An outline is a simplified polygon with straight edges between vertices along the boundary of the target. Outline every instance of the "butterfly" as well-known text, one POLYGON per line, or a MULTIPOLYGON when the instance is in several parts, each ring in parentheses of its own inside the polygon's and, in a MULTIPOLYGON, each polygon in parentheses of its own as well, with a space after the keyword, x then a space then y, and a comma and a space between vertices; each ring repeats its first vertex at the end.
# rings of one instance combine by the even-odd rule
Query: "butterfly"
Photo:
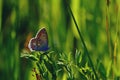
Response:
POLYGON ((47 32, 45 28, 43 28, 39 30, 34 38, 31 38, 29 42, 28 47, 31 51, 47 51, 49 49, 48 46, 48 37, 47 32))

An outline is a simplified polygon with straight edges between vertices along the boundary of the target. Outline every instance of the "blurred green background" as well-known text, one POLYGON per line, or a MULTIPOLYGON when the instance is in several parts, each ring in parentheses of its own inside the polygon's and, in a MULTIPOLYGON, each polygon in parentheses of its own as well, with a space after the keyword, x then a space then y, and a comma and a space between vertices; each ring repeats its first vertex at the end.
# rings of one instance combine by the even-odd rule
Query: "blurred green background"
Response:
MULTIPOLYGON (((50 51, 53 51, 58 54, 63 53, 67 55, 70 54, 74 57, 77 49, 79 51, 83 54, 85 54, 84 48, 79 35, 77 29, 73 20, 70 13, 68 11, 67 5, 65 1, 65 0, 13 0, 0 0, 0 80, 24 80, 22 77, 24 72, 20 69, 23 64, 21 62, 20 55, 25 52, 29 51, 27 46, 30 39, 31 38, 35 36, 37 32, 40 28, 45 27, 47 31, 48 35, 48 39, 49 43, 50 51)), ((109 0, 66 0, 71 8, 76 20, 86 45, 90 56, 94 65, 94 67, 98 75, 102 75, 102 72, 104 77, 99 76, 100 79, 119 79, 120 75, 120 21, 120 5, 119 7, 120 1, 118 0, 111 0, 108 3, 109 0)), ((87 56, 85 55, 83 57, 82 55, 83 64, 85 60, 86 61, 87 56)), ((82 78, 83 77, 79 77, 79 79, 82 78)), ((67 79, 63 78, 63 80, 67 79)), ((73 72, 74 74, 74 69, 73 72)))

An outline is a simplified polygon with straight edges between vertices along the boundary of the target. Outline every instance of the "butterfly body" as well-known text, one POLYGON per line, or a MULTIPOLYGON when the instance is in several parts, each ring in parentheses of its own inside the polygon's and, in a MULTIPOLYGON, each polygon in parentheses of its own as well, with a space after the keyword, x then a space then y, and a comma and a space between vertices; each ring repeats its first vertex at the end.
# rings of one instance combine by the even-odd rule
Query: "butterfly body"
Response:
POLYGON ((42 29, 38 31, 35 37, 31 39, 28 46, 31 51, 47 51, 49 49, 48 46, 48 37, 47 32, 45 28, 42 28, 42 29))

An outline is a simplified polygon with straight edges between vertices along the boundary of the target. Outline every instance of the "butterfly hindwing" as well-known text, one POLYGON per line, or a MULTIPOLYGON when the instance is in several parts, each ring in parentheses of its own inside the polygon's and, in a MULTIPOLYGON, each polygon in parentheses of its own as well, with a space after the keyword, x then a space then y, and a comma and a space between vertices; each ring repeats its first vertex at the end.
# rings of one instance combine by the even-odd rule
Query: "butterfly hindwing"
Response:
POLYGON ((36 39, 32 38, 29 42, 29 45, 28 46, 31 51, 35 50, 37 47, 36 41, 37 43, 36 39))

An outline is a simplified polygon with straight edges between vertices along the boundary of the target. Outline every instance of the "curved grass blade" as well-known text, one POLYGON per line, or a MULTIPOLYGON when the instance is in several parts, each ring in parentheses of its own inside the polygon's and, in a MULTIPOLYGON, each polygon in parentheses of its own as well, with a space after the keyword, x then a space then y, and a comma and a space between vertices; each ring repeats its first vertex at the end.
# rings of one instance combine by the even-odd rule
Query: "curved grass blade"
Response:
POLYGON ((90 64, 95 75, 97 80, 99 80, 96 72, 94 68, 93 62, 92 61, 88 52, 88 50, 85 43, 83 38, 79 29, 76 21, 72 11, 69 5, 66 0, 65 0, 66 2, 68 11, 72 17, 72 18, 74 22, 78 32, 83 45, 85 50, 86 55, 87 54, 90 64))

